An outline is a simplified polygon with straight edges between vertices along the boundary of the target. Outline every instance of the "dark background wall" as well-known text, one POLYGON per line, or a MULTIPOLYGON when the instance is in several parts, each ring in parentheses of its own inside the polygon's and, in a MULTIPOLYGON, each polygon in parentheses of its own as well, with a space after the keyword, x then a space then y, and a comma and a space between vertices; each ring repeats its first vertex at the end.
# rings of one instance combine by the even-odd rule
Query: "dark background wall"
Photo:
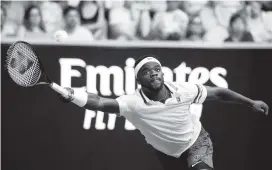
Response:
MULTIPOLYGON (((83 129, 85 110, 71 104, 65 104, 60 101, 57 94, 45 86, 30 88, 22 88, 12 82, 4 70, 4 57, 9 44, 1 44, 2 54, 2 89, 2 170, 19 170, 23 169, 34 170, 63 169, 68 170, 81 169, 104 170, 160 170, 161 167, 151 147, 146 144, 142 135, 136 130, 129 131, 124 129, 125 118, 117 118, 115 128, 111 130, 97 130, 94 126, 96 119, 92 119, 91 129, 83 129)), ((164 66, 174 69, 184 61, 192 70, 200 66, 210 70, 216 67, 221 67, 227 69, 227 76, 222 76, 228 83, 229 88, 253 99, 264 100, 270 107, 272 103, 271 62, 271 49, 206 49, 126 48, 61 46, 35 46, 35 48, 40 56, 46 71, 55 83, 60 83, 60 67, 59 58, 76 58, 81 59, 88 65, 96 66, 101 65, 108 67, 115 65, 124 68, 126 58, 133 58, 151 53, 159 56, 164 66)), ((225 170, 250 170, 269 169, 272 159, 271 155, 272 151, 272 120, 271 115, 265 116, 252 112, 250 108, 243 106, 217 102, 208 102, 203 105, 202 124, 210 134, 214 143, 215 152, 214 159, 216 169, 225 170)), ((86 85, 86 68, 74 67, 83 75, 79 78, 72 78, 72 85, 79 87, 86 85)), ((105 113, 104 122, 108 121, 108 115, 105 113)), ((214 85, 210 80, 205 85, 214 85)), ((97 82, 97 90, 102 85, 97 82)), ((113 95, 108 97, 117 97, 113 95)), ((111 90, 113 85, 112 81, 111 90)))

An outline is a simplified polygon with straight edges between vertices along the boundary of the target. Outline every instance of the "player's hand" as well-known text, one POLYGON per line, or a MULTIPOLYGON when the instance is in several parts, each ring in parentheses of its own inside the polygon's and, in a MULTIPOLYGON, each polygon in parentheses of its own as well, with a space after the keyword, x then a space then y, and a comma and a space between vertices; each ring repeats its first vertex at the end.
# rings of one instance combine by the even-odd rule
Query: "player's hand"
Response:
POLYGON ((265 113, 263 114, 268 115, 269 108, 267 104, 262 101, 254 101, 252 108, 255 112, 265 113))
POLYGON ((64 87, 69 93, 69 97, 67 98, 63 97, 65 96, 60 95, 60 100, 65 103, 67 103, 71 102, 72 98, 73 98, 74 90, 72 88, 64 87))

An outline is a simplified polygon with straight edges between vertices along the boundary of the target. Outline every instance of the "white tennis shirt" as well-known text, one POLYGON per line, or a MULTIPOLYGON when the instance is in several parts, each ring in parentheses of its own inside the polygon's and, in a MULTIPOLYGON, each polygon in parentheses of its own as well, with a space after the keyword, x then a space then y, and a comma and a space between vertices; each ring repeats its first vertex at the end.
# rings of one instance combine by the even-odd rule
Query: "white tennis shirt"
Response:
POLYGON ((200 134, 201 128, 201 123, 198 117, 190 113, 190 105, 194 103, 202 104, 207 96, 207 89, 202 85, 184 83, 164 82, 171 92, 171 98, 167 99, 165 103, 150 100, 144 94, 141 89, 137 89, 133 95, 124 95, 117 98, 120 109, 120 115, 125 117, 129 121, 144 135, 147 143, 151 145, 156 149, 168 155, 175 157, 180 157, 181 154, 194 144, 200 134))

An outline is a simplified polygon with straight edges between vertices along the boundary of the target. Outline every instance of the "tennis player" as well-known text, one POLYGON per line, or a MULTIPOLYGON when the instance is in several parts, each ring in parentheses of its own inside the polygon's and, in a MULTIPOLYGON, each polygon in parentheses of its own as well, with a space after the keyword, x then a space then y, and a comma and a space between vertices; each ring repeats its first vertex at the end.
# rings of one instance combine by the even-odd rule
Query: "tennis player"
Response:
POLYGON ((225 88, 204 86, 200 84, 178 83, 164 81, 164 77, 162 72, 161 63, 155 57, 149 56, 138 59, 135 63, 135 74, 137 81, 142 87, 136 90, 133 95, 124 95, 115 99, 105 98, 99 96, 95 94, 84 92, 77 92, 70 88, 66 88, 70 91, 70 96, 67 100, 71 101, 81 107, 92 110, 97 110, 109 113, 115 113, 119 116, 123 116, 133 124, 145 137, 147 143, 151 145, 157 150, 159 159, 166 170, 170 169, 166 160, 173 159, 179 159, 182 154, 186 154, 189 170, 211 170, 214 168, 213 163, 213 149, 212 142, 209 135, 201 125, 200 118, 190 112, 190 107, 192 103, 201 104, 207 100, 217 100, 236 103, 251 107, 254 111, 262 113, 267 115, 269 107, 264 102, 252 100, 242 95, 225 88))

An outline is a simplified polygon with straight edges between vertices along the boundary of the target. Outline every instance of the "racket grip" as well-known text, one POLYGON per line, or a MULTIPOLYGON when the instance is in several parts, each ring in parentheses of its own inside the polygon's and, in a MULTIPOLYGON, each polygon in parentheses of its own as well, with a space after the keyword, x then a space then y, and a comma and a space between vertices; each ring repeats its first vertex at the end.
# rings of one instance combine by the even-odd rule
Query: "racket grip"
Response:
POLYGON ((64 88, 53 82, 50 84, 50 86, 52 89, 60 94, 65 98, 69 98, 69 94, 68 90, 67 90, 64 88))

